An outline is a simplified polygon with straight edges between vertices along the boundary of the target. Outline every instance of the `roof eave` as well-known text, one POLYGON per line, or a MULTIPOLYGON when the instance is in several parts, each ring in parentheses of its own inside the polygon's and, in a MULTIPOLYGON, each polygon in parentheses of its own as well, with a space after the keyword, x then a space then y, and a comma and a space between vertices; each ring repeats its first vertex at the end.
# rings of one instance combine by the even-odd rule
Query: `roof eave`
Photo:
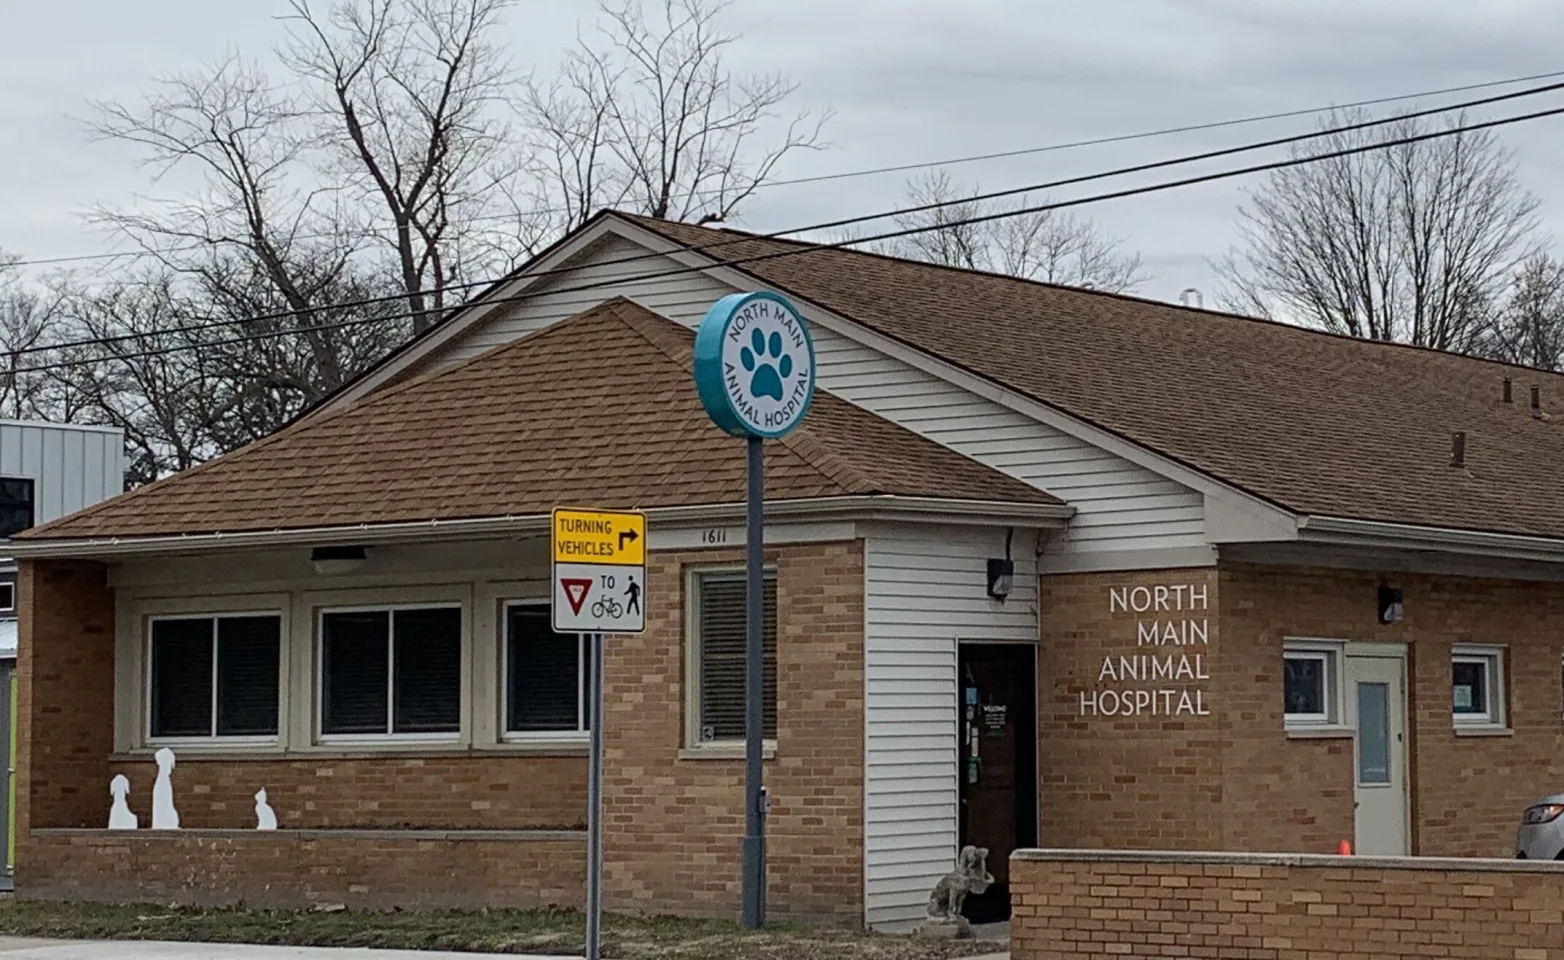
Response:
MULTIPOLYGON (((550 519, 547 514, 330 526, 227 533, 14 540, 7 547, 13 559, 56 558, 100 559, 351 543, 369 545, 535 536, 548 534, 550 519)), ((769 502, 764 506, 767 520, 902 522, 970 524, 1047 529, 1061 529, 1076 512, 1068 504, 866 495, 769 502)), ((739 521, 745 518, 746 504, 739 502, 645 509, 652 528, 739 521)))
POLYGON ((1330 545, 1347 545, 1428 552, 1448 553, 1564 564, 1564 539, 1461 529, 1413 525, 1340 517, 1310 515, 1298 519, 1298 541, 1330 545))

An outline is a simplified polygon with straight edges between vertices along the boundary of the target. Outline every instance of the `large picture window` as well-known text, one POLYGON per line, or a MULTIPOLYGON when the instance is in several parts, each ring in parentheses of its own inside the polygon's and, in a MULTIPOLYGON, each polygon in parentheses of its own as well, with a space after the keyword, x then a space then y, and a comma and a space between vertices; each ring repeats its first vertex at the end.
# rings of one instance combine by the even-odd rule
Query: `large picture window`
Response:
POLYGON ((325 611, 320 618, 320 731, 323 737, 389 736, 446 738, 461 731, 462 612, 458 605, 325 611))
POLYGON ((148 735, 153 740, 224 738, 275 738, 278 734, 280 617, 274 613, 152 618, 148 627, 148 735))
MULTIPOLYGON (((743 740, 745 731, 746 629, 746 586, 744 573, 697 573, 691 577, 689 618, 693 697, 693 740, 698 744, 743 740)), ((763 735, 767 740, 777 737, 777 585, 774 573, 767 573, 764 583, 763 604, 763 735)))
POLYGON ((556 633, 552 628, 550 609, 546 604, 511 604, 505 608, 504 667, 504 727, 507 738, 518 739, 585 734, 590 728, 589 699, 591 662, 589 645, 581 635, 556 633))

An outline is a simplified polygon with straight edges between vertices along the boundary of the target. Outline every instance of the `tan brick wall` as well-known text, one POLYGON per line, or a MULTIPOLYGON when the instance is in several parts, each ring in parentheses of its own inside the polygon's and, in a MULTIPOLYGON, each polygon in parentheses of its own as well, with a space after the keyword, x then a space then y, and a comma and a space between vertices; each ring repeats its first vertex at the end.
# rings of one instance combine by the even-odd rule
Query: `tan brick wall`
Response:
MULTIPOLYGON (((291 829, 369 828, 478 829, 584 829, 586 812, 586 760, 582 757, 526 757, 506 756, 416 757, 392 756, 360 759, 212 760, 180 757, 173 775, 182 828, 239 829, 255 826, 254 793, 263 786, 282 826, 291 829)), ((131 782, 129 805, 145 819, 150 815, 152 786, 157 774, 155 763, 150 759, 112 762, 111 773, 124 773, 131 782)), ((105 784, 93 826, 107 822, 107 780, 105 784)))
POLYGON ((1224 737, 1222 687, 1231 662, 1218 627, 1219 590, 1214 568, 1182 570, 1050 576, 1041 577, 1041 636, 1039 678, 1040 843, 1055 847, 1100 847, 1142 849, 1202 849, 1220 846, 1223 796, 1222 745, 1224 737), (1197 657, 1209 680, 1180 679, 1145 682, 1102 678, 1105 658, 1112 657, 1117 678, 1122 656, 1197 657), (1135 611, 1113 609, 1112 592, 1193 584, 1206 589, 1203 609, 1135 611), (1139 622, 1156 620, 1178 624, 1192 619, 1206 622, 1207 642, 1186 646, 1139 647, 1139 622), (1109 691, 1116 716, 1083 714, 1081 697, 1101 696, 1109 691), (1117 695, 1145 690, 1155 702, 1135 705, 1135 715, 1123 716, 1117 695), (1188 707, 1211 711, 1207 717, 1179 711, 1184 693, 1191 695, 1188 707), (1161 690, 1178 691, 1164 700, 1161 690))
POLYGON ((17 802, 18 845, 25 848, 28 826, 55 827, 86 826, 107 819, 108 758, 113 746, 114 597, 101 564, 23 559, 19 565, 18 588, 19 621, 17 802))
MULTIPOLYGON (((1224 637, 1251 660, 1253 704, 1235 716, 1233 746, 1226 766, 1231 794, 1228 849, 1334 850, 1333 833, 1351 837, 1352 778, 1351 741, 1286 741, 1281 737, 1280 666, 1284 635, 1405 642, 1409 649, 1408 740, 1412 785, 1412 853, 1431 856, 1512 857, 1520 813, 1536 798, 1559 790, 1564 776, 1564 725, 1560 657, 1564 650, 1564 584, 1398 574, 1378 575, 1339 570, 1225 565, 1222 575, 1224 637), (1451 645, 1457 643, 1506 644, 1511 736, 1494 737, 1456 736, 1451 715, 1451 645), (1382 581, 1402 589, 1405 617, 1395 625, 1378 624, 1377 587, 1382 581), (1304 810, 1318 823, 1306 826, 1298 816, 1287 831, 1278 833, 1276 823, 1304 810), (1247 770, 1262 774, 1247 781, 1240 774, 1247 770)), ((1247 695, 1240 691, 1229 696, 1232 703, 1247 695)))
POLYGON ((1011 924, 1011 955, 1017 960, 1073 960, 1191 958, 1266 960, 1358 960, 1362 958, 1467 958, 1471 960, 1564 960, 1564 865, 1334 858, 1325 856, 1169 858, 1165 860, 1129 855, 1108 860, 1050 858, 1047 852, 1033 852, 1012 861, 1014 908, 1011 924))
MULTIPOLYGON (((778 755, 765 766, 771 811, 768 823, 768 916, 855 926, 862 918, 863 700, 863 551, 857 541, 769 551, 778 571, 778 755)), ((605 884, 609 909, 650 909, 676 900, 680 913, 736 918, 741 894, 739 851, 743 828, 743 759, 679 759, 684 739, 684 583, 687 568, 743 562, 741 552, 701 552, 654 555, 649 573, 648 631, 635 642, 615 642, 607 649, 605 884)))
POLYGON ((1564 651, 1564 585, 1335 570, 1224 564, 1220 569, 1043 576, 1040 681, 1041 842, 1050 846, 1156 850, 1195 849, 1331 853, 1354 833, 1352 740, 1287 738, 1281 699, 1284 637, 1310 637, 1365 642, 1402 642, 1409 645, 1408 738, 1412 852, 1425 856, 1510 857, 1521 810, 1539 796, 1556 791, 1564 772, 1564 706, 1559 655, 1564 651), (1209 583, 1208 645, 1152 648, 1155 656, 1201 653, 1210 679, 1198 684, 1099 680, 1105 657, 1140 655, 1137 624, 1151 615, 1111 610, 1110 591, 1195 582, 1209 583), (1450 645, 1462 642, 1509 645, 1507 673, 1511 736, 1457 736, 1450 711, 1450 645), (1082 692, 1203 686, 1209 716, 1081 716, 1082 692), (1382 581, 1403 589, 1405 619, 1391 626, 1377 623, 1377 588, 1382 581))
POLYGON ((240 904, 258 908, 301 909, 317 903, 340 903, 356 909, 423 908, 507 908, 580 907, 584 896, 585 868, 584 837, 545 834, 534 837, 411 835, 404 833, 261 833, 251 830, 118 834, 105 831, 45 831, 32 838, 25 882, 17 886, 22 899, 173 903, 208 907, 240 904))

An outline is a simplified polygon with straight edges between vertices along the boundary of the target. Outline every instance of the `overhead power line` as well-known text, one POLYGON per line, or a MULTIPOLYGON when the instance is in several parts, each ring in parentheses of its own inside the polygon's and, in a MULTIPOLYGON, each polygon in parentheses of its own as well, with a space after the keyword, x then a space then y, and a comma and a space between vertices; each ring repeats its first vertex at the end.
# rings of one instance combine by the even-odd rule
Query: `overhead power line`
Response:
MULTIPOLYGON (((819 183, 1006 159, 1190 133, 1215 130, 1343 110, 1348 110, 1564 77, 1564 70, 1524 76, 1278 112, 1030 147, 961 156, 939 160, 882 166, 802 177, 766 181, 756 188, 763 189, 819 183)), ((157 251, 125 251, 13 260, 11 266, 38 266, 132 258, 197 250, 210 245, 198 243, 171 247, 157 251)), ((515 219, 514 215, 495 214, 471 217, 468 222, 486 222, 515 219)), ((571 212, 560 207, 541 207, 530 212, 534 214, 554 214, 571 212)), ((720 195, 718 190, 696 190, 691 195, 704 199, 720 195)), ((335 234, 306 234, 294 239, 323 239, 335 234)))
MULTIPOLYGON (((765 234, 742 234, 687 248, 687 252, 703 253, 752 240, 790 239, 793 235, 860 224, 878 220, 1057 189, 1131 174, 1142 173, 1310 141, 1316 139, 1563 90, 1564 81, 1484 98, 1271 139, 1061 179, 853 217, 765 234)), ((406 292, 239 318, 202 317, 199 323, 181 325, 145 333, 134 333, 24 348, 10 352, 17 356, 180 333, 307 316, 313 314, 410 300, 406 292)), ((474 302, 470 300, 452 307, 436 307, 352 321, 348 324, 411 318, 428 314, 459 311, 474 302)), ((603 261, 598 267, 611 267, 663 259, 662 253, 649 252, 603 261)), ((448 285, 441 292, 493 287, 509 280, 510 276, 448 285)), ((526 279, 534 280, 576 272, 573 266, 527 272, 526 279)), ((291 327, 266 336, 335 328, 328 325, 291 327)), ((879 238, 869 237, 851 240, 847 245, 870 242, 879 238)), ((939 224, 937 228, 948 228, 954 224, 939 224)), ((487 302, 504 302, 490 298, 487 302)))
MULTIPOLYGON (((611 278, 575 286, 544 291, 525 291, 509 296, 483 299, 482 305, 522 302, 547 293, 552 295, 581 292, 732 267, 847 248, 863 243, 890 239, 1159 192, 1345 157, 1564 114, 1564 106, 1532 113, 1469 124, 1380 142, 1238 168, 1067 200, 1055 201, 930 225, 910 227, 861 238, 803 245, 794 248, 632 276, 611 278)), ((334 329, 420 315, 424 310, 409 313, 353 320, 229 338, 203 343, 150 349, 115 355, 112 359, 125 360, 242 343, 303 332, 334 329)), ((8 370, 9 375, 37 373, 78 365, 79 360, 38 365, 8 370)), ((752 235, 731 242, 744 242, 767 238, 752 235)), ((469 303, 450 309, 457 311, 477 304, 469 303)))

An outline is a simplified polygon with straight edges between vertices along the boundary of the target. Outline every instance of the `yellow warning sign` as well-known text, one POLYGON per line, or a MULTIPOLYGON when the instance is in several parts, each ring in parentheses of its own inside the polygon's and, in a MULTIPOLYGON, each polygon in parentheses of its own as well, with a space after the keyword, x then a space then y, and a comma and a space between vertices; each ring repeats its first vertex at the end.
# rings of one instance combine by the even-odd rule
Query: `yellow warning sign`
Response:
POLYGON ((570 508, 556 508, 552 513, 551 536, 553 561, 557 563, 643 566, 645 562, 645 539, 646 523, 644 514, 636 512, 587 510, 570 508))

